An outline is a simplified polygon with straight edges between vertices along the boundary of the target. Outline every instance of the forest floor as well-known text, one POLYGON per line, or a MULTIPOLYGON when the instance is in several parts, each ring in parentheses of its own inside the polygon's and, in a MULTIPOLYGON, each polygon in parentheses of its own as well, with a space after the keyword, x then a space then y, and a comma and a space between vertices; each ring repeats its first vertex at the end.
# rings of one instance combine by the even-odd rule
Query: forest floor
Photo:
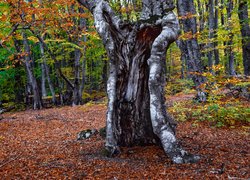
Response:
MULTIPOLYGON (((209 123, 201 122, 194 127, 192 121, 180 122, 177 131, 177 135, 183 147, 187 150, 195 154, 199 154, 202 158, 197 164, 185 164, 177 165, 172 163, 160 147, 154 146, 142 147, 122 148, 122 153, 116 157, 112 158, 108 158, 103 155, 104 140, 98 134, 86 140, 77 140, 77 133, 83 130, 90 129, 98 129, 105 126, 106 105, 102 104, 89 104, 77 107, 66 107, 47 109, 36 111, 29 110, 21 112, 5 113, 0 121, 0 178, 3 179, 158 179, 250 179, 250 147, 249 128, 239 126, 232 128, 215 128, 210 126, 209 123)), ((189 95, 181 97, 179 96, 172 97, 169 101, 183 101, 192 97, 189 95)))

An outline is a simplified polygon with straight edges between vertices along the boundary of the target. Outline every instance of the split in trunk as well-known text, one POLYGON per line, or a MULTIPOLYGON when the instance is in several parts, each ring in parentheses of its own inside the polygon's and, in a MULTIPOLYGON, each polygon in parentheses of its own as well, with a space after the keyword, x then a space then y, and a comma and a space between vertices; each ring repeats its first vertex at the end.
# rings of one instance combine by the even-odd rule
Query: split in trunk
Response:
POLYGON ((91 11, 94 17, 96 28, 103 41, 105 47, 110 61, 110 72, 107 86, 108 100, 108 108, 106 126, 106 147, 111 155, 116 154, 119 150, 119 146, 130 146, 162 143, 161 144, 167 155, 176 163, 185 163, 198 161, 199 157, 189 154, 180 147, 175 136, 175 128, 176 124, 172 117, 166 111, 164 94, 165 80, 165 71, 166 51, 169 46, 177 38, 179 29, 177 18, 173 12, 174 6, 172 1, 152 1, 144 0, 140 21, 133 23, 125 23, 113 12, 108 3, 102 0, 95 0, 91 1, 83 0, 78 1, 91 11))

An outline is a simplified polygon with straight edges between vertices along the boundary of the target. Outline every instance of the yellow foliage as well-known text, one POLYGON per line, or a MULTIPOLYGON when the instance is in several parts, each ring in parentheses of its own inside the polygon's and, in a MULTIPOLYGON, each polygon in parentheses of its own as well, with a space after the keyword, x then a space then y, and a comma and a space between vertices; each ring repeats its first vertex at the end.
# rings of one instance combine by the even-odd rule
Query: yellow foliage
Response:
POLYGON ((27 39, 36 43, 40 41, 36 38, 38 37, 31 36, 27 38, 27 39))

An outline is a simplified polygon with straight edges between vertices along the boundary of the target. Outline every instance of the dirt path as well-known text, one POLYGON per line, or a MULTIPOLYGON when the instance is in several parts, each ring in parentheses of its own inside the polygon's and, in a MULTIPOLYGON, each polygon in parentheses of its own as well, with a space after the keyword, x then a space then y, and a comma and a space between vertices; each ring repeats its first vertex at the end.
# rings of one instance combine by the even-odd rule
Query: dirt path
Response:
POLYGON ((39 111, 28 111, 16 113, 8 113, 3 115, 4 119, 0 120, 0 175, 1 179, 230 179, 241 178, 245 179, 250 178, 250 169, 249 158, 250 140, 245 128, 227 129, 219 129, 211 128, 206 124, 201 124, 198 126, 192 126, 192 122, 188 122, 180 123, 178 129, 178 136, 182 144, 187 150, 201 155, 202 159, 198 164, 192 164, 176 165, 171 163, 160 148, 155 146, 126 148, 122 148, 122 154, 114 158, 107 158, 102 155, 104 142, 99 135, 83 141, 77 141, 76 136, 79 131, 90 128, 100 128, 105 126, 105 119, 106 109, 104 105, 88 105, 77 107, 67 107, 51 109, 47 109, 39 111))

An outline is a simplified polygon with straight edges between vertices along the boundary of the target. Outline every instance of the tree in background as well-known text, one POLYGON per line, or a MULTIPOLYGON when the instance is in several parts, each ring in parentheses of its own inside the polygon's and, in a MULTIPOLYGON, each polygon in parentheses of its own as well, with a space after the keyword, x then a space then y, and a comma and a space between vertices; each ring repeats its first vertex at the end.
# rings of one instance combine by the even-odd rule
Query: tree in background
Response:
POLYGON ((204 77, 202 76, 203 68, 200 49, 197 38, 197 29, 196 12, 193 0, 178 0, 177 5, 178 13, 180 17, 181 28, 184 34, 179 42, 179 46, 181 50, 183 59, 184 60, 187 67, 187 70, 189 74, 188 77, 192 78, 193 81, 196 87, 198 100, 202 102, 206 101, 206 96, 204 92, 204 89, 201 88, 201 85, 206 81, 204 77))
POLYGON ((249 20, 248 9, 248 5, 247 0, 239 0, 238 13, 239 18, 240 22, 241 31, 242 39, 243 60, 244 70, 244 74, 248 76, 250 75, 250 33, 249 20))
MULTIPOLYGON (((26 96, 26 103, 28 104, 36 99, 46 101, 51 98, 54 104, 69 104, 78 105, 82 103, 83 91, 85 87, 85 83, 90 84, 98 84, 92 88, 94 90, 99 88, 99 81, 101 81, 101 72, 105 62, 97 62, 101 65, 93 67, 86 62, 90 59, 97 58, 103 57, 103 49, 95 33, 91 27, 86 32, 86 27, 92 24, 91 20, 88 20, 89 16, 82 8, 79 8, 78 2, 70 2, 58 1, 51 3, 45 0, 33 1, 17 1, 7 1, 0 4, 3 8, 3 12, 1 15, 1 25, 2 29, 1 34, 1 42, 2 48, 6 49, 9 55, 4 57, 8 60, 8 56, 14 58, 9 58, 8 64, 13 64, 16 60, 21 69, 24 65, 29 65, 31 73, 26 72, 27 76, 23 78, 26 82, 25 93, 17 94, 18 99, 23 99, 22 95, 26 96), (31 87, 37 84, 38 89, 36 96, 31 87), (85 81, 85 74, 95 82, 85 81), (30 83, 29 79, 36 80, 36 83, 30 83), (26 45, 26 50, 30 49, 28 53, 25 53, 25 43, 26 45), (25 64, 25 57, 30 59, 25 64), (29 78, 29 74, 32 74, 33 78, 29 78), (60 103, 58 100, 58 95, 60 98, 60 103), (91 54, 88 52, 92 52, 96 55, 91 54), (25 33, 26 41, 23 35, 25 33), (33 98, 39 95, 39 98, 33 98), (92 49, 96 49, 94 53, 92 49), (100 73, 99 78, 97 73, 100 73), (92 78, 93 75, 97 78, 92 78)), ((13 68, 13 73, 17 69, 14 65, 9 67, 13 68)), ((5 61, 1 67, 4 67, 7 61, 5 61)))
MULTIPOLYGON (((22 102, 25 98, 28 105, 32 104, 33 98, 32 83, 29 83, 27 72, 25 73, 25 55, 23 33, 27 36, 27 43, 30 49, 30 67, 37 84, 40 98, 45 104, 52 101, 55 104, 69 104, 74 105, 88 101, 94 92, 103 94, 103 88, 106 80, 107 62, 107 56, 93 27, 93 20, 89 15, 87 10, 80 10, 78 4, 73 1, 67 2, 61 0, 57 0, 52 2, 45 0, 22 1, 14 0, 8 0, 0 3, 1 9, 0 35, 1 41, 1 77, 8 79, 17 85, 10 86, 6 85, 4 79, 1 86, 2 90, 1 100, 22 102)), ((182 75, 193 79, 198 92, 203 92, 204 88, 204 79, 201 75, 203 71, 211 71, 212 65, 218 65, 223 68, 225 67, 225 75, 230 73, 229 65, 234 69, 231 74, 238 74, 243 73, 243 66, 246 75, 249 71, 247 57, 248 37, 249 37, 247 28, 249 20, 247 12, 247 1, 205 0, 194 0, 186 3, 191 6, 186 6, 178 10, 180 21, 182 35, 179 39, 178 44, 181 49, 182 69, 182 75), (233 5, 229 9, 229 4, 233 5), (191 23, 190 27, 187 23, 191 23)), ((139 12, 142 8, 141 1, 125 1, 113 0, 108 3, 116 10, 117 16, 125 21, 137 21, 140 19, 139 12)), ((180 52, 174 45, 170 47, 169 56, 172 59, 168 59, 167 66, 168 80, 176 78, 181 69, 180 52)), ((204 98, 203 93, 197 93, 200 101, 204 98)), ((178 1, 177 7, 181 6, 186 1, 178 1)))
POLYGON ((232 16, 234 5, 234 4, 233 0, 228 0, 226 8, 227 10, 227 20, 228 24, 227 29, 229 33, 229 35, 228 33, 229 38, 226 44, 227 45, 226 50, 226 55, 228 58, 228 63, 227 68, 228 74, 234 76, 236 75, 235 66, 235 55, 233 49, 233 39, 234 35, 232 31, 232 25, 233 27, 232 20, 232 16))

